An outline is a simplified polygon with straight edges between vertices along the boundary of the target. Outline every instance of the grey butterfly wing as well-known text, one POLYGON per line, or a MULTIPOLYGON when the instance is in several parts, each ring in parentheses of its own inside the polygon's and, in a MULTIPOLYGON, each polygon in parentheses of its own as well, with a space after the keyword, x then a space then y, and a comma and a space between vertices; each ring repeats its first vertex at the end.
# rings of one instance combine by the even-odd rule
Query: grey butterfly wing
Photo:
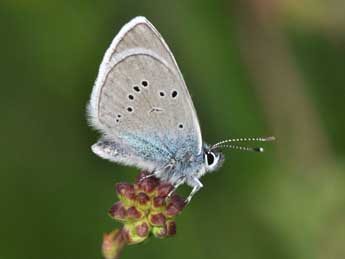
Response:
POLYGON ((144 17, 137 17, 123 27, 105 54, 91 97, 89 108, 89 113, 92 125, 105 134, 105 138, 93 146, 94 152, 105 158, 125 164, 151 170, 166 165, 172 158, 176 159, 188 152, 194 154, 200 153, 202 144, 200 128, 192 101, 180 72, 172 54, 157 30, 144 17))

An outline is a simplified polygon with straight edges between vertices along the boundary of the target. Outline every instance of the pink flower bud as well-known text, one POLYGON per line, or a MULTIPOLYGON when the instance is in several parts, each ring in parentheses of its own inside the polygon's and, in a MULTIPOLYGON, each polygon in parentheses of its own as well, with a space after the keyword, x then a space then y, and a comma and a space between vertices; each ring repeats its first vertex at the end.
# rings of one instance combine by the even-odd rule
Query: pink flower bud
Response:
POLYGON ((158 213, 156 214, 150 214, 149 217, 149 221, 151 225, 156 226, 162 226, 164 225, 166 220, 164 215, 162 213, 158 213))
POLYGON ((185 206, 186 205, 184 200, 179 196, 177 195, 173 195, 170 200, 169 204, 167 206, 166 210, 166 214, 168 217, 172 217, 175 216, 182 211, 185 206))
POLYGON ((153 198, 152 203, 152 208, 155 209, 162 209, 165 205, 165 197, 161 196, 157 196, 153 198))
POLYGON ((112 207, 110 208, 109 213, 111 217, 117 220, 121 221, 125 221, 127 218, 127 212, 121 201, 117 201, 119 202, 114 203, 112 207))
POLYGON ((185 207, 186 206, 185 199, 180 196, 176 195, 173 195, 170 200, 171 203, 175 205, 174 206, 179 210, 182 211, 185 207))
POLYGON ((137 201, 137 205, 139 209, 145 211, 149 209, 151 205, 150 203, 150 199, 145 193, 141 192, 140 191, 137 195, 136 199, 137 201))
POLYGON ((117 183, 115 187, 119 197, 121 200, 125 200, 129 202, 132 201, 134 201, 136 197, 135 192, 134 186, 132 184, 124 183, 117 183))
POLYGON ((135 229, 138 236, 143 237, 147 237, 149 235, 150 227, 147 222, 141 222, 143 223, 136 224, 135 229))
POLYGON ((168 220, 166 223, 167 231, 167 235, 170 236, 174 236, 176 233, 176 222, 172 220, 168 220))
POLYGON ((141 220, 143 221, 139 221, 129 224, 125 224, 123 230, 124 228, 124 236, 128 244, 136 244, 144 241, 148 236, 150 231, 150 227, 147 221, 145 220, 141 220))
POLYGON ((171 184, 167 183, 162 183, 157 187, 158 195, 158 196, 162 196, 165 197, 173 190, 173 186, 171 184))
POLYGON ((128 218, 130 219, 137 220, 141 218, 143 214, 143 213, 140 212, 137 208, 133 206, 133 207, 128 208, 127 213, 128 218))
POLYGON ((159 183, 159 179, 158 179, 154 177, 150 177, 146 178, 142 178, 138 180, 136 186, 137 184, 138 189, 141 190, 147 194, 151 195, 155 190, 159 183))

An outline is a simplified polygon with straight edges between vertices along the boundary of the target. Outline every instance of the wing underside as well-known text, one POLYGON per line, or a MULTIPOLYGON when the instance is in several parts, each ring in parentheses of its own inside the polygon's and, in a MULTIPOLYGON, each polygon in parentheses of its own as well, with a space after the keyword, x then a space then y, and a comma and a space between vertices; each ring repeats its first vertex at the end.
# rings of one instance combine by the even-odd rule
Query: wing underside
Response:
POLYGON ((134 161, 127 163, 135 165, 135 160, 146 161, 159 166, 170 159, 186 152, 197 153, 201 151, 201 134, 195 110, 190 96, 178 67, 169 49, 157 31, 145 18, 139 17, 124 26, 107 51, 104 58, 92 93, 88 111, 92 125, 99 130, 110 140, 118 145, 119 149, 126 150, 135 156, 127 159, 134 161))

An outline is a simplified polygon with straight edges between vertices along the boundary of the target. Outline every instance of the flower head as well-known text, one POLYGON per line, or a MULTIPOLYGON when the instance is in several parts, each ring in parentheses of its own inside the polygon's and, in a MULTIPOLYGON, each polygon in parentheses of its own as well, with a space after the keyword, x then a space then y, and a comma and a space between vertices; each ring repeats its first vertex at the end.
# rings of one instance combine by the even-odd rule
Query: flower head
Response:
POLYGON ((123 228, 105 235, 103 243, 103 254, 106 259, 117 258, 115 254, 121 250, 125 244, 136 244, 142 242, 152 235, 158 238, 164 238, 176 235, 176 227, 175 216, 179 214, 185 206, 184 198, 174 194, 169 197, 168 194, 173 190, 173 186, 154 177, 147 177, 148 172, 141 172, 134 184, 124 183, 117 183, 115 187, 119 200, 113 204, 109 211, 109 215, 116 220, 123 223, 123 228))

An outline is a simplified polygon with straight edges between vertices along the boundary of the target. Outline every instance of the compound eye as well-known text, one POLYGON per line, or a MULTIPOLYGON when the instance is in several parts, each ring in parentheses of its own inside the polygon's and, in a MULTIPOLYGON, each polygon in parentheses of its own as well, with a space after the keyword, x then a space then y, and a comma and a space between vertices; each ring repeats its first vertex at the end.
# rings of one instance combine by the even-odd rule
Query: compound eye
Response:
POLYGON ((215 160, 215 156, 214 153, 210 152, 206 154, 207 158, 207 163, 209 166, 213 165, 216 159, 215 160))

